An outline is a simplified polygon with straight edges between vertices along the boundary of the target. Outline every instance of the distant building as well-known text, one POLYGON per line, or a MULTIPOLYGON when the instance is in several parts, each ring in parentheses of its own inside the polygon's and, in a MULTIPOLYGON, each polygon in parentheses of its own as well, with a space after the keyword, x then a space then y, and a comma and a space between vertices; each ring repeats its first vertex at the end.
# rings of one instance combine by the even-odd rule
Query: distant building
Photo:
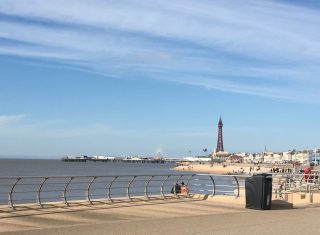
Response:
POLYGON ((212 153, 212 157, 213 161, 222 162, 226 161, 230 155, 228 152, 224 152, 220 151, 221 152, 216 152, 216 150, 212 153))
POLYGON ((227 161, 231 163, 242 163, 243 161, 243 157, 238 155, 232 154, 234 155, 231 155, 229 156, 227 161))

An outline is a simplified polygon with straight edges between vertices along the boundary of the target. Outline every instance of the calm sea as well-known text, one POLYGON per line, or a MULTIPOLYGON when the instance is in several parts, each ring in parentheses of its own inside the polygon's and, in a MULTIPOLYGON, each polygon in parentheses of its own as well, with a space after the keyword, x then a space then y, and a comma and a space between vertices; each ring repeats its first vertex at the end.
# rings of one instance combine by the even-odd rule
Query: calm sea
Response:
MULTIPOLYGON (((193 172, 171 170, 175 165, 171 163, 162 164, 152 163, 130 163, 108 162, 63 162, 60 160, 48 160, 40 159, 36 160, 26 159, 0 159, 0 205, 4 205, 8 204, 8 194, 16 179, 14 178, 7 179, 4 177, 19 176, 43 176, 40 178, 22 178, 14 188, 12 201, 15 203, 34 203, 37 199, 37 193, 41 184, 46 176, 55 176, 48 179, 41 189, 41 198, 42 202, 57 201, 63 200, 63 193, 67 182, 72 178, 67 176, 87 176, 75 178, 69 185, 67 195, 67 199, 86 199, 88 185, 93 178, 89 176, 107 176, 105 177, 99 177, 95 180, 90 193, 91 198, 96 199, 109 197, 125 197, 127 194, 128 182, 132 181, 132 175, 145 175, 136 178, 130 187, 130 194, 134 196, 143 196, 145 193, 145 185, 151 175, 155 176, 150 183, 148 187, 148 194, 159 195, 161 186, 165 194, 170 194, 173 185, 177 182, 182 183, 182 181, 189 182, 190 193, 196 193, 211 194, 213 191, 213 185, 211 179, 207 176, 197 176, 191 179, 189 175, 193 172), (112 176, 120 176, 112 185, 112 190, 107 188, 113 178, 112 176), (167 179, 165 175, 175 175, 167 179)), ((222 177, 215 178, 216 185, 214 190, 216 194, 234 194, 235 181, 234 183, 231 178, 222 177)))
POLYGON ((179 172, 171 170, 174 164, 165 163, 167 164, 145 163, 124 163, 102 162, 62 162, 61 160, 27 159, 0 159, 0 177, 3 176, 64 176, 81 175, 85 176, 98 175, 139 175, 143 174, 147 175, 156 174, 175 174, 179 172))
MULTIPOLYGON (((155 163, 131 163, 109 162, 64 162, 60 160, 53 160, 9 159, 0 159, 0 204, 4 205, 8 204, 8 194, 16 179, 7 179, 4 177, 19 176, 43 176, 40 178, 23 178, 15 187, 13 193, 13 203, 34 203, 37 199, 37 192, 44 177, 51 176, 42 187, 41 194, 42 202, 55 201, 62 201, 64 188, 70 177, 66 176, 86 176, 84 177, 76 178, 69 184, 67 195, 67 199, 85 199, 87 190, 89 183, 93 178, 89 176, 107 176, 97 178, 92 186, 90 193, 90 198, 95 198, 116 197, 123 197, 127 195, 128 182, 132 179, 129 175, 157 175, 149 185, 149 194, 160 194, 160 189, 162 182, 166 179, 165 175, 172 174, 176 175, 182 173, 172 170, 174 164, 170 163, 161 164, 155 163), (121 176, 113 183, 112 192, 108 190, 108 186, 113 178, 112 176, 121 176)), ((145 183, 150 176, 140 176, 133 182, 130 190, 131 195, 142 196, 144 193, 145 183)), ((180 179, 178 175, 169 179, 164 186, 165 193, 170 193, 172 186, 176 180, 180 179)), ((183 174, 189 174, 184 171, 183 174)))

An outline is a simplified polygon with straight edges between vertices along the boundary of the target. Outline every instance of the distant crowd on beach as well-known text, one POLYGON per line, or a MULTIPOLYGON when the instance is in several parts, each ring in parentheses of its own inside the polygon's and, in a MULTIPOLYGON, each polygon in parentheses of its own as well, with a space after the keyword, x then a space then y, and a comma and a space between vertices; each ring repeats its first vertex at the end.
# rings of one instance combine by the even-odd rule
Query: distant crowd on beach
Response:
POLYGON ((280 168, 276 167, 276 168, 274 167, 272 168, 271 168, 270 172, 273 173, 292 173, 293 171, 293 169, 291 168, 280 168))
POLYGON ((197 162, 184 162, 175 167, 176 170, 202 172, 217 174, 240 175, 251 175, 258 172, 265 173, 295 173, 298 167, 291 164, 270 165, 266 164, 258 163, 254 164, 230 163, 223 163, 201 162, 203 163, 197 162))

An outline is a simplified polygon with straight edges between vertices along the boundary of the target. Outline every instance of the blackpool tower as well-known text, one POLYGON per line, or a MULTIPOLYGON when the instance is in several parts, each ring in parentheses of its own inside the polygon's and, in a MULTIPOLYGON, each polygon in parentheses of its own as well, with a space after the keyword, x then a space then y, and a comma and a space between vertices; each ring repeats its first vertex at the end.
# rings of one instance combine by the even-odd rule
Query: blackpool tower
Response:
POLYGON ((222 129, 223 125, 222 120, 220 115, 220 119, 218 125, 218 135, 217 146, 216 151, 219 152, 223 152, 224 150, 223 144, 223 140, 222 129))

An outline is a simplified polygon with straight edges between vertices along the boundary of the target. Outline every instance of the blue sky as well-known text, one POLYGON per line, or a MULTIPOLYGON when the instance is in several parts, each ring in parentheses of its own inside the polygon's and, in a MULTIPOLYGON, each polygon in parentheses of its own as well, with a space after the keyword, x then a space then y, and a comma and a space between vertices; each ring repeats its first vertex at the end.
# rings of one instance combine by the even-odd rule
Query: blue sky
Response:
POLYGON ((160 151, 167 156, 185 156, 190 149, 194 155, 201 153, 204 147, 211 151, 216 146, 218 118, 221 114, 224 124, 224 144, 227 151, 236 152, 240 151, 259 152, 266 148, 276 151, 310 148, 319 145, 320 134, 319 119, 320 30, 320 5, 315 1, 260 1, 247 0, 209 1, 204 0, 174 1, 133 1, 71 0, 67 1, 19 0, 0 0, 0 155, 18 155, 59 156, 71 154, 103 154, 120 155, 129 154, 152 155, 160 151))

